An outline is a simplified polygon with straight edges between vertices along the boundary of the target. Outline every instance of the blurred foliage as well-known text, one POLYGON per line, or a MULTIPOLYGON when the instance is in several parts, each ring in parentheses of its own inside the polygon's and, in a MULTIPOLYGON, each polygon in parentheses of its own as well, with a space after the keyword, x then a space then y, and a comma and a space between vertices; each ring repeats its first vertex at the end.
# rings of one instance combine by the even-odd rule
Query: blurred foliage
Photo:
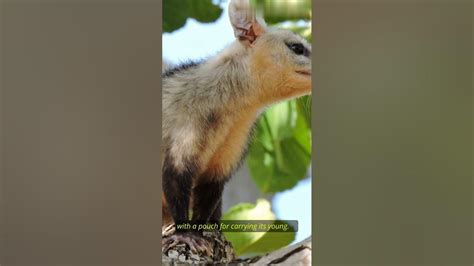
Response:
POLYGON ((306 177, 311 158, 311 136, 309 120, 309 116, 303 101, 292 100, 280 103, 269 108, 258 122, 255 138, 250 148, 247 161, 251 175, 260 191, 264 193, 272 193, 281 191, 292 188, 301 180, 306 177))
POLYGON ((267 0, 251 0, 251 2, 263 15, 265 21, 269 24, 273 24, 286 21, 293 20, 311 20, 311 0, 287 0, 283 1, 267 0))
POLYGON ((288 29, 300 35, 305 38, 305 39, 311 43, 312 41, 311 27, 310 23, 309 25, 300 26, 296 23, 285 24, 283 23, 279 23, 274 25, 278 26, 276 27, 284 28, 288 29))
MULTIPOLYGON (((224 232, 225 237, 231 242, 237 255, 248 254, 261 254, 284 247, 291 243, 295 238, 295 232, 224 232)), ((223 215, 222 220, 276 220, 275 214, 271 210, 271 205, 266 199, 258 199, 256 204, 247 203, 243 203, 233 206, 227 213, 223 215)))
MULTIPOLYGON (((311 161, 311 96, 306 96, 301 98, 276 104, 268 109, 257 122, 255 137, 249 148, 247 163, 252 178, 262 193, 274 193, 283 191, 294 187, 300 180, 305 178, 311 161)), ((251 0, 268 25, 287 28, 299 34, 311 42, 311 0, 290 0, 282 1, 260 0, 251 0), (296 23, 302 20, 308 23, 296 23)), ((200 22, 212 22, 218 19, 222 14, 222 8, 209 0, 163 0, 163 32, 172 32, 184 26, 188 18, 193 18, 200 22)), ((225 232, 226 238, 231 241, 238 255, 247 254, 260 254, 281 248, 291 243, 295 238, 295 233, 266 233, 262 232, 252 233, 237 233, 225 232)), ((256 204, 242 203, 234 206, 222 216, 222 220, 275 220, 275 216, 268 201, 259 198, 256 204)))
POLYGON ((163 3, 163 32, 172 32, 184 26, 188 18, 193 18, 200 22, 206 23, 213 22, 221 16, 222 12, 222 7, 213 4, 212 0, 164 0, 163 3))

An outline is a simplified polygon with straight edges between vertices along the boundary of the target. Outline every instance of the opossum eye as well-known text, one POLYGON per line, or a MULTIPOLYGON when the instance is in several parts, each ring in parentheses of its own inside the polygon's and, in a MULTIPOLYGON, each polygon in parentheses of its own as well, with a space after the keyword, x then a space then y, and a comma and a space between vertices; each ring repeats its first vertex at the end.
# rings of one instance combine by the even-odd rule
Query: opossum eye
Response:
POLYGON ((305 55, 305 56, 309 54, 309 52, 304 46, 302 43, 290 43, 292 44, 287 44, 287 47, 295 53, 295 54, 300 55, 305 55))

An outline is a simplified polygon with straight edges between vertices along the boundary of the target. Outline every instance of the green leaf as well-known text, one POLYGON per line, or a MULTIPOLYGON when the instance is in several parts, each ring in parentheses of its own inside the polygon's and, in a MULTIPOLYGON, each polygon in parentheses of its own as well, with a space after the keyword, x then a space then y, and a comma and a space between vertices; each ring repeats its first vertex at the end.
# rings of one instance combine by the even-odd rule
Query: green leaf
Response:
POLYGON ((212 3, 212 0, 163 0, 163 32, 172 32, 184 26, 188 18, 193 18, 200 22, 207 23, 216 21, 220 17, 222 13, 222 8, 212 3))
POLYGON ((247 163, 252 178, 261 192, 266 193, 270 193, 279 192, 294 187, 300 180, 305 179, 310 162, 311 156, 311 146, 310 115, 305 108, 304 103, 293 100, 274 105, 265 112, 257 123, 257 127, 255 137, 249 149, 249 153, 247 159, 247 163))
MULTIPOLYGON (((248 254, 259 254, 275 250, 288 245, 295 239, 295 232, 224 232, 225 237, 231 242, 237 255, 248 254)), ((264 199, 258 199, 256 204, 246 203, 242 203, 234 206, 222 216, 222 220, 275 220, 275 216, 271 209, 270 203, 264 199)))
POLYGON ((296 233, 294 232, 268 232, 263 235, 259 240, 248 246, 242 251, 242 254, 254 254, 256 255, 263 254, 279 249, 288 245, 294 241, 296 233))
POLYGON ((312 100, 311 96, 305 96, 297 99, 298 114, 304 117, 306 124, 310 129, 311 127, 311 104, 312 100))
POLYGON ((304 19, 309 20, 311 17, 311 0, 302 0, 286 1, 264 0, 255 0, 256 4, 258 8, 264 10, 264 18, 267 23, 272 24, 285 21, 292 20, 299 20, 304 19))

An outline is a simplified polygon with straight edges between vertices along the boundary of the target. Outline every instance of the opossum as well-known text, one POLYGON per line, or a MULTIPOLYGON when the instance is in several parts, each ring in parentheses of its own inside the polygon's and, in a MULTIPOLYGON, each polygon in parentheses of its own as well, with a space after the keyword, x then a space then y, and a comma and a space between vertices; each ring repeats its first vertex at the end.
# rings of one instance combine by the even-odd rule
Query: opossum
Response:
MULTIPOLYGON (((232 0, 229 5, 229 15, 236 39, 232 44, 213 57, 202 61, 192 61, 173 67, 168 66, 162 73, 163 104, 162 129, 162 165, 163 225, 186 222, 218 222, 221 216, 222 195, 225 184, 242 160, 251 135, 252 128, 262 110, 272 104, 285 100, 311 94, 311 45, 300 36, 288 30, 267 27, 262 19, 257 19, 254 11, 247 0, 232 0), (192 218, 188 213, 192 208, 192 218)), ((175 235, 163 241, 164 251, 180 242, 187 243, 192 249, 209 252, 195 232, 178 231, 175 235)))

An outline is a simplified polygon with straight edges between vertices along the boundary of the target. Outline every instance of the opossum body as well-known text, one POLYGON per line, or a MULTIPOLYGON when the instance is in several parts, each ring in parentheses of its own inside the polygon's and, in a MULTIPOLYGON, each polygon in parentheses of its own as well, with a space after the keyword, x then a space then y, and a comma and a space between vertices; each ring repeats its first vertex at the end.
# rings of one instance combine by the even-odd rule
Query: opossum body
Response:
POLYGON ((191 206, 193 215, 191 221, 196 222, 219 221, 221 214, 221 198, 225 183, 242 160, 248 142, 252 127, 259 115, 266 106, 279 101, 309 94, 311 90, 311 62, 310 58, 311 46, 301 37, 289 31, 280 29, 268 29, 256 20, 247 2, 243 0, 230 1, 229 14, 237 40, 231 45, 214 57, 202 62, 192 62, 169 68, 162 73, 163 97, 163 137, 162 141, 163 175, 163 224, 186 222, 190 220, 189 211, 191 206))
MULTIPOLYGON (((225 183, 241 161, 248 141, 251 129, 258 115, 259 106, 246 99, 250 88, 249 81, 244 79, 245 64, 240 58, 230 57, 219 62, 205 62, 200 64, 192 63, 172 69, 163 74, 163 101, 164 105, 163 120, 163 145, 165 149, 163 156, 163 188, 165 195, 176 195, 176 201, 172 203, 170 197, 165 197, 171 216, 176 213, 175 223, 189 220, 187 213, 178 211, 188 209, 191 202, 193 210, 193 221, 219 220, 221 213, 221 204, 220 200, 225 183), (216 69, 211 72, 205 69, 209 68, 216 69)), ((165 209, 164 216, 167 222, 172 222, 165 209)))

